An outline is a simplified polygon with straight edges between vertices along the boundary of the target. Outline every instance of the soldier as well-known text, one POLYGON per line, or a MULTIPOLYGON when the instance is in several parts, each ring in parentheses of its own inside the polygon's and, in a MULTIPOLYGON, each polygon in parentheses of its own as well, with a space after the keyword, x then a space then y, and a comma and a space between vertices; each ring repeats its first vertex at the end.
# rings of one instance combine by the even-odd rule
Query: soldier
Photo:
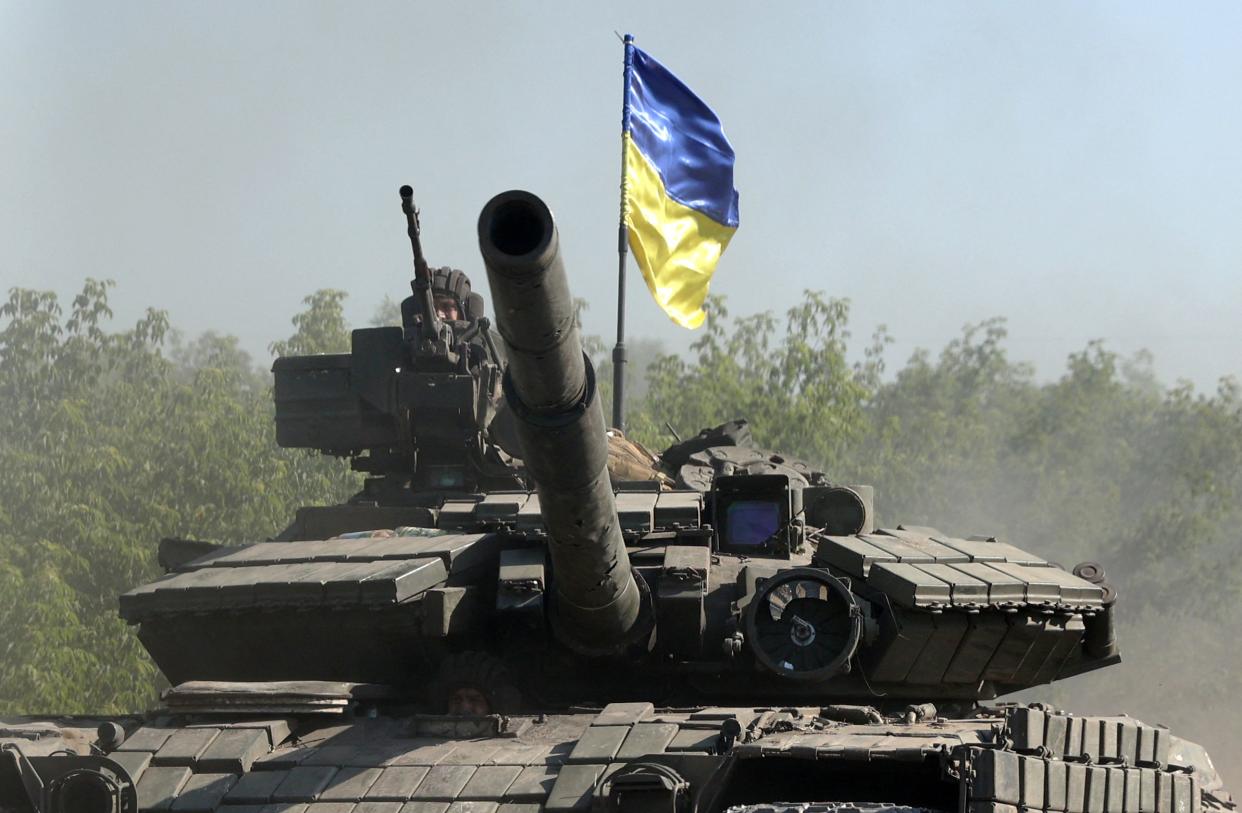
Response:
MULTIPOLYGON (((486 331, 475 329, 477 321, 485 316, 484 297, 472 291, 470 278, 460 269, 444 266, 429 270, 431 292, 436 316, 450 326, 455 341, 464 341, 472 365, 486 360, 501 368, 505 365, 504 344, 491 326, 486 331)), ((511 413, 497 391, 494 417, 486 427, 488 438, 512 458, 520 458, 520 447, 511 413)), ((403 319, 408 329, 418 309, 417 298, 411 295, 402 304, 403 319)))
MULTIPOLYGON (((484 315, 484 300, 480 295, 472 292, 470 279, 463 271, 447 266, 428 270, 431 297, 435 317, 449 326, 452 332, 453 342, 464 341, 473 346, 469 349, 472 365, 487 358, 500 366, 504 363, 503 353, 499 349, 502 345, 498 338, 473 328, 484 315)), ((417 294, 406 298, 401 305, 402 320, 407 332, 411 330, 421 316, 422 307, 417 294)))

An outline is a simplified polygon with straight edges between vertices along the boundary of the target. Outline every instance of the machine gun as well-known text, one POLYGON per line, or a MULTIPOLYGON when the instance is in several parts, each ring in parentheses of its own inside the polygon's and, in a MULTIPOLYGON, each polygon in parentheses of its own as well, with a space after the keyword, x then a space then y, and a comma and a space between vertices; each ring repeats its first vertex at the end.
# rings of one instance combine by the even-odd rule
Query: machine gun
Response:
POLYGON ((452 331, 439 317, 435 309, 430 269, 423 253, 418 209, 414 206, 412 186, 404 185, 399 190, 413 255, 415 277, 410 281, 413 294, 409 307, 403 310, 403 320, 412 330, 413 336, 406 335, 416 353, 423 358, 439 358, 451 365, 457 364, 457 356, 453 349, 452 331))
POLYGON ((412 295, 402 303, 402 326, 354 329, 349 353, 281 357, 274 362, 277 441, 281 447, 314 449, 322 453, 350 458, 353 469, 374 475, 353 502, 381 505, 419 504, 422 492, 475 492, 487 488, 512 487, 521 483, 515 466, 492 439, 490 429, 499 405, 502 359, 492 338, 481 298, 474 295, 461 320, 452 323, 437 316, 432 289, 433 273, 423 254, 419 216, 410 185, 398 190, 413 254, 412 295))

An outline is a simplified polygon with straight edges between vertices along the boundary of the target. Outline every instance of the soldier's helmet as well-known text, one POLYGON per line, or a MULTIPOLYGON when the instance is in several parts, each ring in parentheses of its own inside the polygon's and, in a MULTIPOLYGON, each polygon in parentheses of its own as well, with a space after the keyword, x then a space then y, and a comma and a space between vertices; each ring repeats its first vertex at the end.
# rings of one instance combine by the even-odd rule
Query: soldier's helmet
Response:
POLYGON ((483 316, 484 304, 481 296, 472 292, 470 279, 463 271, 446 266, 433 269, 431 273, 431 288, 435 296, 447 296, 455 301, 462 321, 473 321, 483 316))

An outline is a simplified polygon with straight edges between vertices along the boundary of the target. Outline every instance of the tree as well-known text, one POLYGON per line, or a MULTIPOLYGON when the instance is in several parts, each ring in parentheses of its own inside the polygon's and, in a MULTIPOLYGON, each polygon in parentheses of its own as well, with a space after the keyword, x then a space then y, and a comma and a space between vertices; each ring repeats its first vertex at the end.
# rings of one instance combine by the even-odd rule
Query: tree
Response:
MULTIPOLYGON (((355 478, 340 462, 275 448, 270 390, 231 337, 211 335, 175 347, 171 359, 163 354, 169 328, 164 314, 152 310, 130 330, 109 332, 108 282, 89 280, 66 316, 51 293, 14 290, 0 312, 6 321, 0 336, 0 640, 0 711, 113 712, 144 708, 155 698, 156 670, 117 614, 116 595, 157 576, 156 543, 162 536, 190 536, 228 542, 255 541, 278 531, 302 503, 338 501, 357 486, 355 478)), ((330 350, 345 335, 337 296, 309 297, 309 310, 294 321, 298 331, 282 347, 330 350)))
POLYGON ((397 326, 402 326, 402 317, 399 302, 386 294, 384 298, 376 308, 370 321, 370 325, 374 327, 397 326))
POLYGON ((303 299, 306 309, 293 317, 292 322, 296 329, 294 334, 287 340, 273 342, 269 349, 277 356, 349 352, 351 340, 343 315, 343 302, 347 295, 344 291, 332 289, 321 289, 303 299))
POLYGON ((864 409, 870 395, 876 360, 870 358, 851 366, 846 357, 848 302, 808 291, 801 302, 788 310, 782 326, 771 313, 760 313, 731 322, 723 298, 713 297, 704 305, 709 315, 703 335, 692 344, 693 363, 672 355, 659 356, 648 368, 648 392, 644 403, 632 411, 630 434, 656 449, 667 445, 666 421, 682 436, 736 417, 748 417, 758 440, 765 446, 797 453, 821 464, 839 460, 865 428, 864 409))

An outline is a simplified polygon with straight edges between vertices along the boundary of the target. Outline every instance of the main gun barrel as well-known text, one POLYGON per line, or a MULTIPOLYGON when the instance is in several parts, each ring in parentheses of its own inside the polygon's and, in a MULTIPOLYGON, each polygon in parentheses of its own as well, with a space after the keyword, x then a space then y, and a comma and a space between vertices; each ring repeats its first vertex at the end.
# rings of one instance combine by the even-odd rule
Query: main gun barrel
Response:
POLYGON ((599 654, 622 651, 649 631, 644 595, 629 565, 607 467, 607 447, 603 411, 596 393, 594 370, 582 350, 572 298, 560 256, 558 234, 549 208, 537 196, 520 190, 498 194, 481 211, 477 232, 496 310, 497 327, 508 349, 508 365, 504 380, 505 396, 517 420, 524 463, 535 484, 548 537, 555 591, 552 613, 553 627, 563 642, 582 653, 599 654))

